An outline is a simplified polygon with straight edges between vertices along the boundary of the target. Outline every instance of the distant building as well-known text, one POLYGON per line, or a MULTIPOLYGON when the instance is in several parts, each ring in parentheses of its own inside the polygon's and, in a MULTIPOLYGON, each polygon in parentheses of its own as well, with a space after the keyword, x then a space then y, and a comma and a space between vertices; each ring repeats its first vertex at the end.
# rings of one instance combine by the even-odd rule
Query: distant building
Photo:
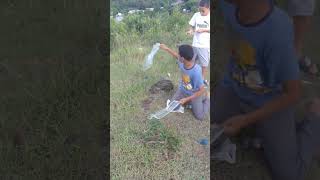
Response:
POLYGON ((141 10, 132 10, 128 11, 128 14, 133 14, 139 12, 141 10))
POLYGON ((154 8, 146 8, 146 11, 154 11, 154 8))
POLYGON ((177 0, 177 1, 171 4, 171 6, 175 6, 183 3, 185 2, 182 0, 177 0))
POLYGON ((185 13, 190 13, 192 11, 188 9, 183 9, 182 12, 185 13))

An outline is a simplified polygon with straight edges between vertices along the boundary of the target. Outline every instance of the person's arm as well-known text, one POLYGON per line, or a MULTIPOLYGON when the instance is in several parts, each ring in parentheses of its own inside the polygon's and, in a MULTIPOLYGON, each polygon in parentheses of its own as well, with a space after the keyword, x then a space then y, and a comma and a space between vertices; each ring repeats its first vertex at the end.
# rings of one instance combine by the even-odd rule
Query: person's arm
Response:
POLYGON ((243 128, 261 121, 266 120, 273 114, 277 112, 279 112, 289 107, 297 102, 300 97, 301 92, 300 81, 301 80, 288 80, 290 81, 286 81, 283 85, 283 93, 269 102, 264 105, 260 108, 252 112, 246 114, 234 116, 225 121, 224 125, 223 123, 224 129, 226 134, 230 135, 234 135, 238 133, 243 128))
POLYGON ((160 44, 160 48, 166 51, 170 54, 177 59, 179 58, 179 57, 178 53, 177 53, 168 47, 164 44, 160 44))
POLYGON ((187 32, 188 35, 192 35, 194 33, 195 29, 195 27, 194 26, 190 26, 188 31, 187 32))
POLYGON ((197 92, 193 93, 193 95, 187 97, 180 100, 180 103, 183 104, 184 104, 194 99, 195 98, 199 97, 200 96, 205 93, 206 90, 205 89, 204 85, 202 85, 197 92))
POLYGON ((188 35, 192 35, 195 31, 196 21, 195 20, 196 18, 196 14, 194 14, 190 20, 189 23, 190 27, 189 25, 189 30, 187 32, 188 35))
POLYGON ((301 93, 301 85, 300 80, 290 80, 292 81, 288 81, 283 84, 283 92, 280 96, 275 98, 257 110, 252 112, 245 115, 245 120, 244 121, 246 125, 248 125, 256 123, 269 117, 273 114, 277 112, 281 111, 294 104, 296 104, 300 97, 301 93))
POLYGON ((195 32, 204 33, 205 32, 210 33, 210 29, 199 29, 195 32))

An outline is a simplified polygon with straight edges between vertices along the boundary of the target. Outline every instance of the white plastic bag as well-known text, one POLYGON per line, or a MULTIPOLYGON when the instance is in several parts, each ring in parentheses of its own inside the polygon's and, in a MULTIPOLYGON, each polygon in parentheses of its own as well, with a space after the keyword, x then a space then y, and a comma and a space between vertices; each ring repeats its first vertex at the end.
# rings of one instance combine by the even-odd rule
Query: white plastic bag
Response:
POLYGON ((155 43, 157 44, 154 44, 152 49, 150 53, 145 57, 145 62, 143 68, 144 72, 145 71, 150 68, 153 63, 153 59, 155 54, 156 54, 160 47, 160 43, 155 43))
POLYGON ((178 101, 170 101, 168 98, 167 102, 167 106, 166 109, 171 112, 177 112, 184 113, 184 107, 182 106, 181 105, 178 101))
POLYGON ((161 119, 167 115, 171 112, 177 112, 184 113, 184 109, 178 101, 173 101, 167 100, 167 107, 161 110, 156 112, 156 113, 151 114, 148 118, 149 119, 155 118, 157 119, 161 119))
POLYGON ((215 124, 212 130, 213 137, 211 141, 212 141, 213 147, 212 159, 220 161, 225 161, 229 163, 234 164, 236 161, 236 144, 233 144, 229 138, 226 138, 226 136, 224 136, 224 128, 220 126, 215 126, 215 124))
POLYGON ((222 143, 218 149, 213 152, 212 157, 214 160, 225 161, 231 164, 234 164, 236 161, 236 145, 231 142, 229 138, 222 143))

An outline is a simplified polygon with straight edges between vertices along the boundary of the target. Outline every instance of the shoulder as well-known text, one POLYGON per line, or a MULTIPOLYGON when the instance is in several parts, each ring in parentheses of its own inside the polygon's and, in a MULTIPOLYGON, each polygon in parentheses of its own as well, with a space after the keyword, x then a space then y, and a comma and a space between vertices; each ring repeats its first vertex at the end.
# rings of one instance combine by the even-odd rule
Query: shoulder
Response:
POLYGON ((199 17, 199 12, 196 13, 195 12, 190 20, 189 24, 194 24, 199 17))
POLYGON ((194 72, 197 76, 198 74, 202 75, 202 69, 200 65, 196 63, 193 68, 194 68, 194 72))
POLYGON ((194 16, 200 16, 201 15, 200 12, 196 12, 195 14, 194 12, 194 16))
POLYGON ((268 31, 270 32, 268 40, 269 38, 270 42, 271 40, 273 45, 282 45, 289 43, 287 42, 293 40, 293 25, 291 20, 289 16, 283 11, 276 7, 274 7, 273 11, 270 17, 270 22, 269 26, 272 31, 268 31))
POLYGON ((183 69, 183 63, 179 61, 179 59, 176 60, 176 61, 180 69, 183 69))

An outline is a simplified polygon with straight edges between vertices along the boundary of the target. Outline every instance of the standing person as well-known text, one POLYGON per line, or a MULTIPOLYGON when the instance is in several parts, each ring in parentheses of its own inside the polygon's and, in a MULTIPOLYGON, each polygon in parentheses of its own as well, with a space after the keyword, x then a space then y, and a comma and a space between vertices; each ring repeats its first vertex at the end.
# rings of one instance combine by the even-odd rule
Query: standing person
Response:
POLYGON ((188 36, 193 34, 193 41, 192 45, 195 53, 195 57, 197 61, 199 61, 200 64, 202 68, 202 76, 204 80, 204 82, 208 87, 208 82, 209 81, 205 80, 205 77, 210 60, 210 1, 208 0, 200 0, 199 5, 199 12, 195 13, 189 22, 190 28, 188 32, 187 31, 188 36))
POLYGON ((271 0, 233 0, 231 4, 225 0, 220 0, 219 3, 225 19, 227 37, 229 42, 229 62, 223 79, 215 89, 213 96, 213 110, 211 116, 212 122, 223 126, 226 134, 230 136, 238 134, 241 129, 251 126, 255 127, 258 137, 262 139, 263 152, 271 171, 273 180, 303 180, 307 169, 310 166, 312 158, 318 149, 320 144, 320 115, 309 112, 310 117, 298 124, 294 120, 294 106, 300 98, 301 92, 301 85, 298 60, 295 51, 294 42, 293 25, 288 15, 278 8, 274 6, 271 0))

